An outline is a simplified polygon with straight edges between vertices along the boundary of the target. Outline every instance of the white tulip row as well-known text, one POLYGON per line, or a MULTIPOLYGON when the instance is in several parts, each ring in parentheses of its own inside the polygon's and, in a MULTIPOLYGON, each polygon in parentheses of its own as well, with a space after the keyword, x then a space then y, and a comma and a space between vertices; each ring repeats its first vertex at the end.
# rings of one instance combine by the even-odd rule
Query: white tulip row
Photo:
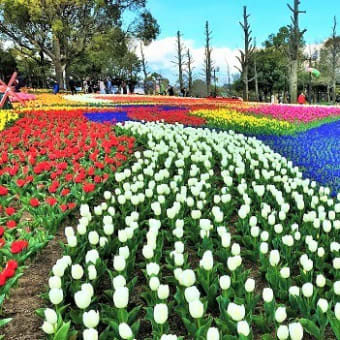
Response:
MULTIPOLYGON (((117 184, 113 191, 104 193, 105 202, 95 208, 93 217, 88 206, 82 206, 76 235, 69 229, 65 230, 70 249, 79 245, 78 238, 85 235, 90 248, 100 253, 107 243, 117 237, 122 246, 111 251, 119 254, 113 257, 113 267, 119 273, 125 270, 130 253, 127 244, 135 239, 135 235, 145 232, 138 226, 148 220, 149 230, 145 233, 146 241, 139 249, 146 261, 145 266, 150 290, 156 292, 161 302, 154 306, 154 321, 162 325, 170 318, 167 303, 171 284, 161 283, 162 257, 158 264, 154 259, 159 233, 164 232, 171 245, 170 257, 175 268, 173 272, 179 287, 183 287, 188 313, 193 320, 206 317, 203 303, 204 295, 196 274, 199 268, 190 269, 190 264, 185 263, 185 252, 187 244, 196 232, 201 241, 194 245, 198 249, 204 240, 210 239, 215 248, 204 251, 200 261, 200 268, 208 272, 220 261, 215 253, 217 247, 224 250, 228 257, 219 273, 220 294, 229 290, 235 283, 231 276, 242 264, 242 246, 233 240, 233 234, 229 228, 230 221, 226 216, 231 210, 239 216, 237 230, 243 235, 249 235, 254 242, 254 257, 263 255, 271 267, 276 268, 282 279, 291 280, 286 292, 293 296, 299 295, 301 289, 303 298, 309 299, 313 294, 319 294, 316 304, 323 312, 332 309, 336 318, 340 319, 339 281, 335 281, 330 285, 325 283, 329 273, 313 269, 323 259, 331 257, 334 274, 339 268, 339 245, 334 238, 339 228, 340 195, 335 199, 330 197, 328 188, 317 188, 315 183, 301 178, 301 173, 289 162, 255 139, 231 133, 217 133, 207 130, 184 128, 179 125, 171 126, 153 123, 142 124, 127 122, 123 128, 147 140, 148 150, 135 153, 135 161, 131 168, 114 174, 117 184), (311 275, 298 288, 289 274, 298 268, 311 275), (286 248, 297 252, 295 264, 286 254, 286 248), (100 231, 89 228, 100 217, 102 227, 100 231), (317 292, 313 284, 308 281, 315 277, 316 287, 325 289, 317 292), (314 224, 316 217, 320 222, 319 226, 314 224), (329 300, 324 298, 330 294, 329 300), (216 173, 216 167, 221 171, 216 173)), ((84 275, 84 264, 73 264, 67 257, 53 268, 55 288, 60 289, 56 273, 62 274, 71 266, 71 277, 75 280, 91 281, 97 277, 95 260, 89 266, 86 255, 86 275, 84 275)), ((281 323, 291 318, 286 312, 290 301, 286 300, 286 306, 276 305, 274 318, 278 324, 277 335, 279 339, 303 339, 303 330, 301 324, 293 321, 287 326, 281 323)), ((252 332, 252 324, 245 306, 232 301, 236 296, 229 302, 226 313, 236 323, 237 333, 247 336, 252 332)), ((114 278, 114 304, 116 308, 128 308, 129 292, 125 285, 128 278, 119 275, 114 278)), ((274 292, 270 287, 263 289, 263 304, 275 302, 274 292)), ((248 277, 244 283, 244 294, 255 294, 255 281, 248 277)), ((210 327, 206 339, 219 339, 223 331, 217 327, 210 327)), ((119 332, 124 340, 134 337, 128 324, 124 324, 125 333, 119 332)), ((164 334, 161 339, 177 339, 176 335, 164 334)), ((51 302, 57 304, 64 299, 58 290, 59 297, 51 302)), ((79 292, 88 292, 86 287, 79 292)))

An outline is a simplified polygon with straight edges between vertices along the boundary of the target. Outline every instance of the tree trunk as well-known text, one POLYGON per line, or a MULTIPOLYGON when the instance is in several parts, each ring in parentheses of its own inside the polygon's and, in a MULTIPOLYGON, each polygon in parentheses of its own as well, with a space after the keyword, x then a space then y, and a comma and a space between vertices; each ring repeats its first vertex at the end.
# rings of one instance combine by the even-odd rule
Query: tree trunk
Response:
POLYGON ((298 61, 296 60, 292 60, 290 63, 289 81, 289 85, 290 99, 291 103, 296 103, 297 101, 297 77, 298 61))
POLYGON ((327 88, 327 100, 329 104, 331 100, 330 97, 330 87, 328 83, 327 88))
POLYGON ((249 90, 248 73, 248 67, 247 64, 244 68, 242 76, 244 85, 243 89, 244 89, 243 93, 243 97, 244 101, 249 101, 249 90))
POLYGON ((332 88, 333 104, 337 103, 336 102, 336 79, 334 76, 333 81, 332 88))
POLYGON ((59 37, 54 36, 53 41, 54 55, 54 59, 53 61, 55 69, 56 78, 60 89, 62 90, 66 89, 64 87, 64 74, 65 66, 62 65, 61 57, 60 42, 58 38, 59 37))

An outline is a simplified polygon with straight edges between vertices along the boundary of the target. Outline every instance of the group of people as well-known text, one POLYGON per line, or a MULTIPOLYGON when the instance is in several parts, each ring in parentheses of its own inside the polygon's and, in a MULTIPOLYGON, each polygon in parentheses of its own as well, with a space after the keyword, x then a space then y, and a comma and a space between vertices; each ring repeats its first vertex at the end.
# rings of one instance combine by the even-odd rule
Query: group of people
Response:
POLYGON ((83 88, 85 93, 95 93, 99 92, 101 94, 115 94, 119 93, 126 94, 128 93, 128 84, 124 81, 120 82, 120 86, 114 85, 111 79, 107 78, 104 80, 95 81, 90 79, 91 78, 86 78, 83 83, 83 88))

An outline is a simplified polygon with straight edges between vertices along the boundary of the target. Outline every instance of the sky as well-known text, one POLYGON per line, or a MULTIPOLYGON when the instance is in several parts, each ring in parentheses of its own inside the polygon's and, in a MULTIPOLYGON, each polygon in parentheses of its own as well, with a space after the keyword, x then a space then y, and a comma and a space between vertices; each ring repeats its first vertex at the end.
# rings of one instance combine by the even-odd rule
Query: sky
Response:
MULTIPOLYGON (((150 71, 157 71, 174 82, 176 78, 176 67, 171 61, 176 53, 175 42, 175 36, 178 29, 183 35, 183 40, 185 45, 190 48, 195 60, 195 77, 198 78, 203 75, 204 45, 204 31, 205 21, 208 20, 212 31, 213 56, 216 66, 220 67, 219 82, 224 83, 226 79, 227 62, 229 63, 232 73, 236 73, 238 49, 242 48, 243 40, 242 30, 239 24, 243 14, 243 6, 247 6, 250 16, 249 21, 258 46, 262 44, 270 34, 278 32, 279 28, 290 23, 290 12, 287 6, 287 2, 293 5, 293 0, 148 0, 147 7, 159 23, 161 32, 156 41, 145 49, 150 71)), ((340 32, 340 0, 301 0, 301 9, 308 12, 300 16, 300 27, 308 29, 304 37, 307 44, 314 46, 323 42, 331 33, 334 15, 338 15, 338 32, 340 32)))

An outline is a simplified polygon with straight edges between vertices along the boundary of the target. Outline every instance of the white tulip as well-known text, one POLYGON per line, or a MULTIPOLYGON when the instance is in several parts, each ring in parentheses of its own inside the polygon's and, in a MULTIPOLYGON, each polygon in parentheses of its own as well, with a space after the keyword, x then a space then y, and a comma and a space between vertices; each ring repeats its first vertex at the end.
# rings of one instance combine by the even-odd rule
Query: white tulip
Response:
POLYGON ((238 305, 234 303, 230 302, 228 305, 227 310, 227 312, 231 318, 235 321, 240 321, 244 319, 245 315, 245 309, 244 305, 238 305))
POLYGON ((186 288, 185 291, 185 298, 188 303, 195 301, 200 299, 200 293, 196 286, 191 286, 193 287, 186 288))
POLYGON ((263 291, 262 295, 264 302, 269 303, 273 300, 274 296, 273 291, 271 288, 264 288, 263 291))
POLYGON ((42 328, 43 331, 47 334, 54 334, 56 330, 56 325, 52 324, 47 321, 44 321, 44 322, 41 328, 42 328))
POLYGON ((275 320, 279 323, 281 323, 286 320, 287 316, 286 309, 285 307, 278 307, 275 313, 275 320))
POLYGON ((83 309, 85 309, 90 305, 91 301, 91 296, 88 292, 84 290, 80 290, 74 294, 74 299, 76 304, 78 308, 83 309))
POLYGON ((209 250, 204 253, 201 261, 200 262, 200 267, 203 267, 204 270, 209 271, 213 268, 213 259, 212 252, 209 250))
POLYGON ((268 243, 264 242, 263 241, 260 245, 260 252, 263 254, 267 254, 268 252, 268 243))
POLYGON ((88 274, 89 280, 95 280, 97 277, 97 271, 95 266, 94 265, 90 265, 87 269, 88 269, 88 274))
POLYGON ((153 317, 154 315, 154 321, 158 324, 162 325, 163 324, 167 321, 168 317, 168 308, 166 304, 156 304, 154 308, 154 312, 153 317))
POLYGON ((191 317, 197 319, 202 318, 202 317, 204 313, 204 307, 203 303, 199 300, 196 300, 189 303, 189 310, 191 317))
POLYGON ((119 275, 115 277, 114 277, 112 281, 114 289, 116 290, 121 287, 125 287, 126 285, 126 280, 123 275, 119 275))
POLYGON ((113 299, 115 307, 118 308, 126 308, 128 304, 129 298, 129 291, 127 287, 120 287, 116 289, 113 295, 113 299))
POLYGON ((55 288, 61 288, 61 283, 62 285, 60 277, 56 276, 53 276, 49 278, 49 287, 50 289, 55 288))
POLYGON ((157 291, 160 285, 160 281, 158 277, 154 276, 150 278, 149 282, 149 286, 152 291, 157 291))
POLYGON ((273 250, 270 252, 269 261, 271 265, 272 266, 274 266, 278 265, 278 264, 280 260, 280 254, 278 250, 273 250))
POLYGON ((105 234, 105 235, 110 236, 113 234, 114 230, 114 226, 111 224, 104 224, 103 230, 105 234))
POLYGON ((246 320, 245 322, 243 319, 243 321, 239 321, 237 324, 237 330, 238 334, 243 335, 247 337, 250 333, 250 330, 249 325, 246 320))
POLYGON ((120 255, 116 255, 115 254, 113 263, 115 271, 121 272, 125 269, 126 265, 126 261, 124 257, 120 255))
POLYGON ((99 242, 99 234, 95 231, 91 231, 90 233, 89 231, 88 237, 89 243, 92 245, 97 245, 99 242))
POLYGON ((53 325, 54 324, 56 324, 58 320, 57 314, 53 309, 47 308, 44 311, 44 315, 47 322, 53 325))
POLYGON ((313 294, 313 287, 312 283, 307 283, 303 284, 302 288, 302 292, 304 296, 308 298, 312 296, 313 294))
POLYGON ((154 251, 152 247, 149 245, 144 245, 142 251, 143 256, 147 259, 151 259, 154 255, 154 251))
POLYGON ((67 243, 69 247, 73 248, 77 246, 77 237, 73 235, 69 236, 67 238, 67 243))
POLYGON ((205 339, 210 340, 219 340, 220 338, 219 330, 218 329, 214 327, 210 327, 208 330, 207 334, 207 338, 205 339))
POLYGON ((99 317, 100 319, 99 312, 97 311, 91 310, 87 312, 84 312, 83 314, 83 318, 82 316, 84 326, 88 328, 96 328, 99 323, 99 317))
POLYGON ((290 268, 288 267, 284 267, 280 270, 280 274, 282 278, 286 279, 290 277, 290 268))
POLYGON ((232 255, 237 256, 235 255, 240 255, 241 249, 239 244, 238 243, 234 243, 231 248, 231 251, 232 255))
POLYGON ((49 297, 50 301, 52 304, 57 305, 61 303, 63 299, 63 290, 59 288, 52 288, 49 292, 49 297))
POLYGON ((317 303, 317 305, 320 309, 323 312, 321 313, 326 313, 328 309, 328 307, 329 305, 327 300, 322 298, 320 298, 317 303))
POLYGON ((255 280, 250 278, 249 277, 245 283, 245 290, 249 293, 253 292, 255 288, 255 280))
POLYGON ((340 281, 336 281, 333 286, 334 292, 335 294, 339 296, 340 294, 340 281))
POLYGON ((91 250, 90 249, 87 253, 85 258, 85 262, 87 263, 92 262, 90 263, 96 264, 96 262, 99 258, 99 254, 97 250, 95 249, 91 250))
POLYGON ((132 331, 130 327, 127 323, 120 323, 118 328, 119 334, 122 339, 130 339, 134 336, 133 335, 132 331))
POLYGON ((303 338, 303 328, 301 324, 297 322, 298 323, 293 323, 289 324, 289 331, 291 339, 292 340, 302 340, 303 338))
POLYGON ((287 326, 285 325, 280 325, 277 331, 277 336, 279 340, 284 340, 288 339, 289 335, 289 330, 287 326))
POLYGON ((71 269, 71 273, 72 277, 74 280, 78 280, 82 278, 84 274, 84 271, 81 265, 77 264, 73 265, 72 265, 71 269))
POLYGON ((98 340, 98 331, 96 329, 90 328, 91 329, 87 329, 83 331, 83 340, 98 340))
POLYGON ((167 285, 159 285, 157 292, 158 298, 162 300, 167 299, 169 295, 169 286, 167 285))
POLYGON ((195 284, 196 278, 195 273, 194 271, 190 269, 187 269, 183 271, 181 276, 181 280, 180 280, 182 285, 186 287, 190 287, 195 284))
POLYGON ((226 275, 224 275, 220 277, 219 282, 220 286, 222 290, 226 290, 230 288, 231 282, 230 276, 226 275))
POLYGON ((94 290, 92 285, 90 284, 92 283, 85 283, 81 285, 81 290, 85 292, 92 298, 94 294, 94 290))
POLYGON ((340 321, 340 304, 339 302, 335 304, 334 310, 335 316, 338 321, 340 321))
POLYGON ((156 263, 149 263, 149 265, 148 263, 146 267, 147 275, 149 276, 154 275, 158 275, 158 274, 160 270, 160 268, 158 264, 156 263))
POLYGON ((125 260, 127 260, 130 254, 130 251, 128 246, 124 246, 126 247, 120 247, 118 251, 119 252, 119 256, 123 256, 125 260))

